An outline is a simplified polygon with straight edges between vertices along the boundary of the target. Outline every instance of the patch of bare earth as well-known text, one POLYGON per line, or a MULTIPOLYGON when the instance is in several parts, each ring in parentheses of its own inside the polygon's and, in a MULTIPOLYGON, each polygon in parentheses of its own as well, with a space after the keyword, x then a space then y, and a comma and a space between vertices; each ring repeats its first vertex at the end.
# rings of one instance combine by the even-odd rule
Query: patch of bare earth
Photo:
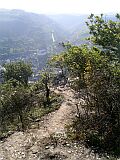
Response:
POLYGON ((52 160, 50 159, 57 160, 93 160, 97 159, 94 154, 93 154, 83 146, 76 143, 71 143, 67 141, 66 135, 66 131, 65 126, 71 123, 73 118, 74 118, 76 111, 75 100, 73 91, 67 88, 60 88, 55 90, 56 93, 60 93, 64 96, 64 100, 59 109, 43 117, 39 123, 35 124, 34 125, 32 129, 30 129, 23 133, 24 132, 17 132, 13 134, 4 141, 6 142, 0 142, 0 160, 20 160, 18 159, 25 160, 52 160))

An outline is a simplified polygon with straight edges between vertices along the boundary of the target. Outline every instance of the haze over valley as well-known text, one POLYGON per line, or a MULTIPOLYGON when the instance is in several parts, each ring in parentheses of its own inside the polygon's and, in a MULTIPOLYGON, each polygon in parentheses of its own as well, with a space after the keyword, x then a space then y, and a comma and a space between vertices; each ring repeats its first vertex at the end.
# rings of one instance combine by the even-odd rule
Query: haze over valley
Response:
MULTIPOLYGON (((0 12, 0 63, 1 65, 7 62, 7 63, 13 61, 19 60, 23 60, 27 62, 32 62, 34 74, 37 75, 39 71, 40 70, 45 66, 48 59, 51 55, 61 52, 63 48, 61 44, 63 42, 69 42, 75 45, 85 44, 89 44, 89 42, 85 39, 89 36, 89 32, 85 22, 87 21, 88 15, 82 14, 59 14, 47 15, 34 13, 30 12, 26 12, 22 10, 15 9, 11 10, 7 9, 1 9, 0 12)), ((111 17, 113 17, 112 14, 111 17)))
POLYGON ((119 12, 120 1, 118 0, 65 0, 0 0, 0 91, 0 160, 99 160, 120 160, 120 16, 119 12))
POLYGON ((55 54, 59 52, 63 49, 60 43, 69 41, 72 43, 76 44, 80 44, 86 42, 85 38, 88 36, 88 31, 86 26, 85 21, 88 15, 63 15, 65 14, 57 15, 50 15, 38 14, 15 9, 13 10, 1 9, 0 12, 0 38, 1 36, 0 43, 0 61, 1 65, 7 62, 19 60, 23 60, 28 62, 32 62, 34 72, 36 73, 45 66, 46 63, 48 58, 53 54, 55 54))

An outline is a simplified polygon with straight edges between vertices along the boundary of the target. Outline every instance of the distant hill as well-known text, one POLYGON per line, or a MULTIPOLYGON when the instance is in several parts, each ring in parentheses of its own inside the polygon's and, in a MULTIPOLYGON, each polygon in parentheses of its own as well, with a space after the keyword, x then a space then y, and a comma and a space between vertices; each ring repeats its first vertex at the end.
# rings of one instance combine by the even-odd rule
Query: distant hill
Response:
POLYGON ((81 27, 79 28, 84 27, 86 26, 85 22, 87 19, 88 15, 84 15, 72 14, 74 15, 70 14, 58 14, 54 15, 50 15, 49 17, 59 24, 70 32, 73 32, 76 28, 76 27, 80 26, 81 27))
POLYGON ((79 44, 83 43, 85 42, 85 38, 88 37, 89 33, 88 35, 88 29, 85 22, 87 21, 87 19, 88 15, 83 15, 75 14, 71 15, 73 14, 59 14, 61 15, 57 14, 59 15, 50 15, 49 17, 62 26, 64 29, 65 30, 68 32, 69 32, 69 39, 72 43, 79 44))
POLYGON ((52 44, 52 32, 54 35, 55 41, 58 42, 65 40, 67 33, 54 21, 48 17, 44 15, 40 14, 30 13, 20 10, 0 10, 0 53, 16 52, 23 51, 23 52, 28 50, 31 49, 45 49, 52 44))
MULTIPOLYGON (((12 10, 0 9, 0 54, 19 53, 24 53, 30 50, 39 50, 43 49, 46 50, 51 46, 53 45, 53 38, 54 40, 54 44, 60 44, 58 43, 62 41, 62 42, 69 41, 74 44, 77 45, 84 43, 87 43, 86 39, 89 35, 89 32, 87 27, 85 23, 87 20, 88 15, 66 15, 68 14, 48 15, 38 14, 22 11, 24 10, 12 10)), ((109 20, 109 16, 112 19, 112 15, 105 17, 109 20)))
MULTIPOLYGON (((45 68, 46 63, 50 56, 52 54, 62 52, 63 48, 60 44, 60 42, 64 42, 68 41, 75 45, 85 44, 86 43, 90 43, 85 39, 89 36, 89 32, 87 27, 85 23, 87 20, 88 15, 67 15, 63 14, 59 15, 48 15, 38 14, 22 11, 24 10, 12 10, 0 9, 0 63, 1 65, 7 62, 8 63, 11 61, 23 60, 26 62, 31 62, 32 64, 34 75, 34 80, 38 80, 38 73, 44 66, 45 68)), ((115 20, 112 15, 104 17, 106 20, 110 19, 115 20)))
MULTIPOLYGON (((85 43, 87 43, 86 39, 89 35, 89 31, 87 27, 85 22, 86 22, 89 15, 85 15, 73 14, 59 14, 57 15, 50 15, 49 17, 59 24, 68 32, 69 32, 69 37, 68 39, 73 43, 77 45, 85 43)), ((115 21, 116 19, 114 15, 112 14, 106 14, 108 15, 104 15, 104 19, 107 20, 111 20, 115 21)))

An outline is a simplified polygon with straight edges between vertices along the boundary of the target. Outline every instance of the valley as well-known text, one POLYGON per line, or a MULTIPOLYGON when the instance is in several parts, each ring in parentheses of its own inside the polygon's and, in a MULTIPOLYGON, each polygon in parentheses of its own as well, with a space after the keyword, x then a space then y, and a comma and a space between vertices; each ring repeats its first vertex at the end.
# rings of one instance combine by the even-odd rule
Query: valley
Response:
POLYGON ((60 43, 68 41, 78 45, 85 42, 85 39, 88 34, 87 33, 86 29, 85 22, 84 22, 87 16, 69 15, 70 16, 60 15, 56 16, 54 15, 48 16, 50 15, 44 15, 27 12, 20 10, 4 10, 0 11, 0 38, 1 36, 0 43, 0 65, 14 61, 23 60, 23 61, 32 63, 33 68, 34 76, 30 79, 34 81, 38 80, 38 73, 46 64, 48 59, 54 54, 60 53, 63 49, 60 43), (78 38, 81 33, 81 39, 78 38), (74 19, 74 22, 71 21, 74 19), (81 31, 85 29, 85 31, 81 31), (79 22, 80 19, 80 24, 79 22))

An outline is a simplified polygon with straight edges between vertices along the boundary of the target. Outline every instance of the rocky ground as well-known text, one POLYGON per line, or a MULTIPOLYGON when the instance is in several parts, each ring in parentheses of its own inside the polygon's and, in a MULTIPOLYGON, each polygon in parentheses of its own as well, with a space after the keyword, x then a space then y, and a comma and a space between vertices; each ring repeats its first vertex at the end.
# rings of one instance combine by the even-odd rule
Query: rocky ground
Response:
POLYGON ((60 88, 54 91, 57 93, 61 93, 64 97, 63 103, 61 105, 59 109, 43 117, 40 122, 36 122, 32 127, 32 128, 23 133, 24 132, 16 132, 9 137, 4 141, 0 143, 0 160, 65 160, 95 160, 100 159, 81 144, 69 142, 67 139, 66 134, 66 130, 65 126, 71 123, 76 113, 76 108, 74 95, 73 91, 67 88, 60 88))

